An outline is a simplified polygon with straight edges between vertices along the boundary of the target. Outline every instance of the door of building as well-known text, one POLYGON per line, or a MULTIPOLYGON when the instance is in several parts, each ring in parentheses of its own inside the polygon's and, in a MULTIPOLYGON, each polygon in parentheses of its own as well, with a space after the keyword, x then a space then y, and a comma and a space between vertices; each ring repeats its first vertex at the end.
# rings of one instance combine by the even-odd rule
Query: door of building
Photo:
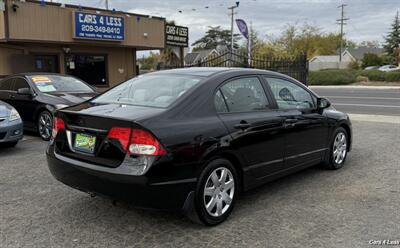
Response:
POLYGON ((95 55, 71 54, 66 56, 66 73, 74 76, 81 79, 90 84, 96 86, 107 86, 108 84, 107 80, 106 55, 95 55))

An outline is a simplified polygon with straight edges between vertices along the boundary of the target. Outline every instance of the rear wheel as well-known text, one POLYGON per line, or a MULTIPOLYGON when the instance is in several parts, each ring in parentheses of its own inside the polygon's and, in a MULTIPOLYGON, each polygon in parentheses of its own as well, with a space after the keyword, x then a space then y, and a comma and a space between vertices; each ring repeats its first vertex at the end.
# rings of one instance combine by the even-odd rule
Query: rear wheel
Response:
POLYGON ((200 175, 196 191, 195 200, 195 206, 197 214, 202 223, 206 225, 216 225, 221 223, 229 216, 233 209, 238 189, 238 180, 237 173, 233 165, 228 160, 222 159, 215 159, 208 164, 200 175))
POLYGON ((45 110, 39 114, 37 126, 38 130, 38 132, 41 138, 46 141, 50 140, 52 134, 53 118, 52 114, 49 111, 45 110))
POLYGON ((347 156, 348 146, 348 135, 345 129, 340 127, 336 129, 331 142, 330 149, 330 155, 329 160, 325 164, 328 169, 333 169, 331 170, 340 169, 344 164, 347 156))

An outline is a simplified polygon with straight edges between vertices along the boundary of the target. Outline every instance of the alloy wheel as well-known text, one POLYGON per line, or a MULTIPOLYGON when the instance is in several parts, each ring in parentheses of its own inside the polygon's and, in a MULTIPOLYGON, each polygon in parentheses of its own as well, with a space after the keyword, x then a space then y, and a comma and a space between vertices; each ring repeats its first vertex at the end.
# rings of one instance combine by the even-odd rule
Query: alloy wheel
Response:
POLYGON ((340 164, 344 162, 346 156, 347 150, 347 138, 345 134, 346 133, 340 132, 336 135, 333 146, 333 158, 336 164, 340 164))
POLYGON ((52 132, 53 119, 50 113, 46 112, 42 112, 39 117, 38 124, 38 130, 41 137, 45 140, 49 140, 51 136, 52 132))
POLYGON ((235 183, 234 178, 231 171, 225 167, 221 167, 216 169, 211 173, 206 182, 203 195, 205 208, 210 215, 215 217, 219 217, 226 213, 230 207, 232 203, 234 195, 235 189, 235 183))

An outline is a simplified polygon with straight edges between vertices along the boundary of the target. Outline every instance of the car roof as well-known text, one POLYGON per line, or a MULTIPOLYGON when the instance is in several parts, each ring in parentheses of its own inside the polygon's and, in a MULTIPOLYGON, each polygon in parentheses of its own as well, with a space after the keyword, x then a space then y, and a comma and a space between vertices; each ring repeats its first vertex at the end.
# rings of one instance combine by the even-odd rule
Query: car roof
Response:
POLYGON ((217 74, 228 73, 233 71, 237 72, 250 73, 260 74, 264 74, 283 75, 281 74, 276 72, 265 70, 247 68, 229 67, 191 67, 187 68, 183 68, 167 70, 162 71, 154 72, 154 74, 179 74, 197 76, 209 77, 217 74))

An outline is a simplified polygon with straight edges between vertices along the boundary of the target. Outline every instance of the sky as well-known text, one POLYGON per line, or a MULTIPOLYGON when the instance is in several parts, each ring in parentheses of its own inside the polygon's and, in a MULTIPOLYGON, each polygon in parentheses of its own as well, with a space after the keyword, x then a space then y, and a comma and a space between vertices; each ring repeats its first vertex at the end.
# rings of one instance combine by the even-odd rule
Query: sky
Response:
MULTIPOLYGON (((368 40, 384 41, 384 37, 388 32, 397 10, 400 11, 400 0, 285 0, 281 1, 275 0, 241 0, 234 17, 244 19, 248 24, 252 23, 253 28, 258 31, 261 38, 278 36, 287 24, 301 24, 305 22, 320 27, 323 32, 339 32, 340 26, 336 24, 336 19, 340 18, 340 10, 338 6, 343 3, 348 5, 345 8, 345 17, 349 19, 345 28, 345 34, 348 39, 357 42, 368 40)), ((230 19, 228 7, 235 5, 236 0, 109 0, 109 5, 111 9, 121 10, 134 13, 165 17, 168 20, 174 20, 176 24, 189 27, 189 43, 192 43, 203 35, 209 26, 219 26, 230 29, 230 19)), ((54 2, 60 2, 101 8, 105 7, 105 0, 57 0, 54 2)), ((239 33, 236 26, 234 32, 239 33)))

